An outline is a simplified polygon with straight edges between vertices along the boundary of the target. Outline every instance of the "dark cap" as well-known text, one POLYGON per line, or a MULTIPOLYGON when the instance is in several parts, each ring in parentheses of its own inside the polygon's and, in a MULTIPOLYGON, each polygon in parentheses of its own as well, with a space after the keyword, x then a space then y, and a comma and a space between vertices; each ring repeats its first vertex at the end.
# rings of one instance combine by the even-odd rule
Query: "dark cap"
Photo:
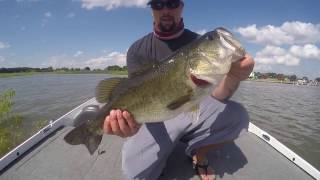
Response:
MULTIPOLYGON (((158 1, 162 1, 160 0, 151 0, 146 4, 149 5, 151 4, 151 2, 158 1)), ((170 1, 172 0, 168 0, 166 1, 170 1)), ((181 1, 183 0, 178 0, 181 1)), ((175 1, 176 1, 177 0, 175 0, 175 1)))

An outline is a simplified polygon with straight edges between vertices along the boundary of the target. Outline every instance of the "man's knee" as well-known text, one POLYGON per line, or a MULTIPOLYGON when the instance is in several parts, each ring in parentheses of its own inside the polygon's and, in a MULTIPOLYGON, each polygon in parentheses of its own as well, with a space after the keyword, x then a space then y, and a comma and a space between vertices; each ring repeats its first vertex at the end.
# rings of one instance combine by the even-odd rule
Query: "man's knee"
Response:
POLYGON ((122 169, 124 177, 124 179, 129 180, 156 180, 160 175, 164 167, 166 162, 166 158, 158 158, 156 154, 149 151, 148 150, 144 151, 143 150, 139 152, 136 156, 131 156, 133 155, 127 152, 133 149, 127 146, 128 147, 123 147, 122 154, 122 169), (147 155, 152 155, 152 157, 147 155), (146 155, 148 156, 143 156, 146 155))
POLYGON ((143 179, 152 180, 157 178, 160 174, 165 165, 167 158, 173 149, 175 140, 179 136, 172 134, 168 134, 167 128, 171 132, 172 127, 167 127, 162 123, 152 123, 143 125, 135 136, 128 138, 125 142, 122 149, 122 167, 123 173, 126 179, 143 179))
POLYGON ((227 113, 228 118, 233 121, 233 124, 237 124, 246 127, 248 127, 249 121, 249 116, 247 111, 243 105, 237 102, 233 101, 228 101, 227 104, 225 111, 226 115, 227 113))

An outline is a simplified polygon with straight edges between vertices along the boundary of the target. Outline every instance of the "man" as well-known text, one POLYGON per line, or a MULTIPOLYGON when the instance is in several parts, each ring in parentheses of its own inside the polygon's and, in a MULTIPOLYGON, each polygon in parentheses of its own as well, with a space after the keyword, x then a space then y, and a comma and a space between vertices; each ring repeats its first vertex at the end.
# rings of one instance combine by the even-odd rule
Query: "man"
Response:
MULTIPOLYGON (((182 114, 177 117, 161 123, 149 123, 142 126, 136 123, 133 116, 128 111, 116 110, 112 110, 105 120, 104 125, 104 129, 105 133, 115 135, 122 137, 129 137, 123 146, 122 155, 122 165, 124 173, 127 179, 157 179, 165 166, 168 157, 178 141, 185 142, 188 146, 185 153, 192 158, 194 167, 198 175, 203 179, 215 179, 214 171, 209 165, 205 157, 208 151, 218 147, 223 144, 234 140, 243 131, 247 129, 248 123, 248 117, 246 112, 242 106, 234 102, 227 101, 237 89, 241 81, 247 78, 253 69, 254 63, 253 59, 247 54, 245 58, 240 61, 233 63, 230 72, 227 74, 219 85, 205 101, 200 104, 200 112, 199 123, 190 126, 191 120, 190 114, 186 113, 182 114)), ((184 2, 180 0, 151 0, 148 4, 152 9, 154 31, 135 42, 129 49, 127 55, 127 62, 129 78, 164 59, 176 50, 196 39, 199 35, 191 31, 184 28, 182 13, 184 2)))

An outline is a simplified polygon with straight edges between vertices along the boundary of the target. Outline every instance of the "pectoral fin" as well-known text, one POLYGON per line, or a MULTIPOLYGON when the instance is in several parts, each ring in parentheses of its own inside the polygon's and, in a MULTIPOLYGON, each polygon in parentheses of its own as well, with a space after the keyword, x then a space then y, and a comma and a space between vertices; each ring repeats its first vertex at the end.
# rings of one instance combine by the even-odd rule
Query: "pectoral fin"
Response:
POLYGON ((100 81, 97 87, 96 86, 96 91, 95 95, 96 99, 99 103, 104 103, 108 102, 113 91, 122 81, 126 79, 127 78, 110 78, 108 79, 107 79, 100 81))
POLYGON ((191 97, 191 95, 184 95, 186 96, 182 96, 168 104, 167 107, 168 109, 173 110, 177 109, 178 108, 187 102, 190 101, 191 97))

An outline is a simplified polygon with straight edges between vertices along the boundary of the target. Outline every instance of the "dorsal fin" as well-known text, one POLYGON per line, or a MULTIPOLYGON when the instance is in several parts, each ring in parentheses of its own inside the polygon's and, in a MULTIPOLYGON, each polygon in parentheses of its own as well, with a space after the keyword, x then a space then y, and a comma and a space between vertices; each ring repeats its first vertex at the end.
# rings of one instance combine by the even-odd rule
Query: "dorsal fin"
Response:
POLYGON ((96 92, 95 96, 97 101, 100 103, 104 103, 108 102, 113 91, 121 82, 122 81, 126 79, 127 78, 110 78, 103 80, 99 82, 98 86, 96 88, 96 92))

